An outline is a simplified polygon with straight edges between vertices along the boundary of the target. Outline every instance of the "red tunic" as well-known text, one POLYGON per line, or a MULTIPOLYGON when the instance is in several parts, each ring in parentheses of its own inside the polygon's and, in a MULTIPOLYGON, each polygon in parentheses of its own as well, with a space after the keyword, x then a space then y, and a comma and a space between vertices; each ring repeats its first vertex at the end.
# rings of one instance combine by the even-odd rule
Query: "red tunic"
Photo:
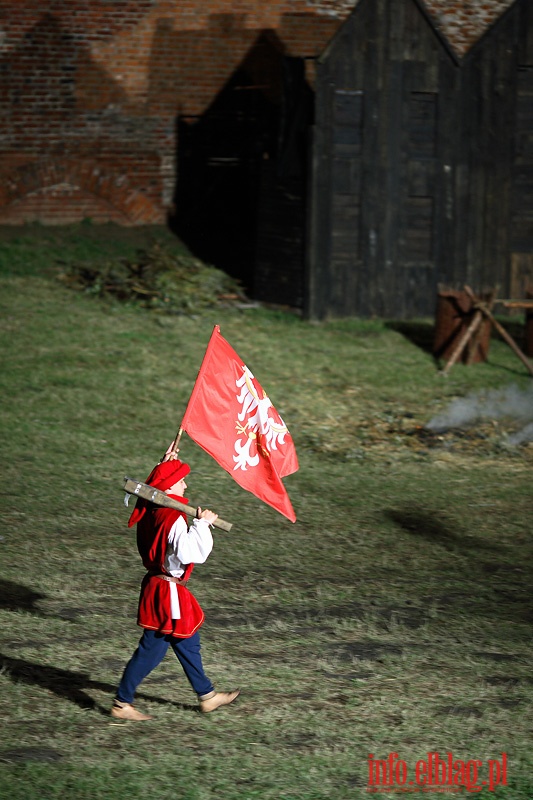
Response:
MULTIPOLYGON (((177 510, 154 506, 149 503, 144 514, 137 524, 137 545, 144 565, 148 572, 141 584, 138 613, 138 623, 141 627, 182 638, 188 638, 196 632, 204 621, 204 614, 196 599, 184 585, 177 583, 177 588, 180 607, 180 619, 171 619, 170 582, 155 576, 166 572, 164 566, 168 543, 168 536, 174 522, 181 516, 186 519, 186 515, 177 510)), ((187 580, 191 574, 194 564, 185 565, 185 572, 181 579, 187 580)))

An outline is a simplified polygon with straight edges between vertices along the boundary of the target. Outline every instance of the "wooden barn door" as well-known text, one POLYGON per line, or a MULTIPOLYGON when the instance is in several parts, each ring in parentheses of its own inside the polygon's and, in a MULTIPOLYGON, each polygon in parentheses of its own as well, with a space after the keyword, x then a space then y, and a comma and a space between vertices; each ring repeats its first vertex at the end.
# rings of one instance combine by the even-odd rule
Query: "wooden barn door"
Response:
POLYGON ((456 69, 454 60, 435 33, 417 0, 362 0, 317 64, 317 81, 313 173, 308 270, 308 292, 307 311, 309 316, 375 316, 401 319, 434 315, 438 280, 445 260, 453 261, 453 213, 451 191, 454 178, 454 163, 450 136, 442 133, 449 127, 450 105, 456 69))
POLYGON ((322 219, 316 221, 330 245, 321 258, 329 263, 329 275, 322 278, 327 284, 328 307, 335 316, 372 315, 403 318, 433 314, 436 294, 437 215, 440 211, 440 173, 438 167, 438 93, 427 89, 428 82, 424 80, 424 63, 396 64, 387 94, 378 97, 376 93, 330 87, 328 104, 329 116, 323 147, 330 154, 328 168, 322 164, 324 187, 315 191, 315 202, 322 211, 322 219))
POLYGON ((308 317, 315 317, 364 315, 362 295, 368 285, 362 278, 364 264, 364 245, 361 240, 363 197, 363 174, 365 162, 363 143, 367 138, 364 131, 366 95, 357 89, 338 87, 326 79, 317 83, 316 121, 313 131, 311 177, 308 228, 305 311, 308 317))
POLYGON ((432 314, 434 310, 436 283, 436 224, 439 207, 438 131, 437 127, 439 96, 437 92, 427 90, 428 83, 420 79, 424 74, 424 65, 413 63, 404 64, 401 128, 403 132, 403 142, 398 158, 390 169, 399 169, 397 203, 391 198, 397 209, 397 215, 388 234, 395 246, 396 284, 398 295, 402 298, 400 311, 402 317, 432 314))
POLYGON ((360 294, 361 241, 361 194, 363 143, 363 92, 355 90, 336 89, 331 88, 331 213, 332 217, 330 251, 330 259, 333 280, 330 285, 330 302, 341 316, 350 315, 354 300, 360 294))

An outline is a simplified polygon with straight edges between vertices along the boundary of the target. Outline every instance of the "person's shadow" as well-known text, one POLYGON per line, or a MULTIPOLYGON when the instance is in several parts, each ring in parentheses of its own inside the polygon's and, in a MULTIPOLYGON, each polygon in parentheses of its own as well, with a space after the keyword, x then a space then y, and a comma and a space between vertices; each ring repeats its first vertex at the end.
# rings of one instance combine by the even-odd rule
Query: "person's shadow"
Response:
MULTIPOLYGON (((52 692, 60 698, 69 700, 83 709, 91 709, 109 717, 109 709, 117 687, 113 684, 90 679, 88 675, 11 657, 0 653, 0 670, 6 672, 14 683, 22 683, 41 687, 52 692), (110 698, 109 706, 104 707, 99 704, 86 692, 92 689, 106 692, 110 698)), ((138 692, 137 697, 146 701, 165 705, 170 704, 179 709, 190 711, 199 711, 196 705, 173 702, 142 692, 138 692)))
MULTIPOLYGON (((98 705, 86 691, 93 689, 106 692, 113 699, 117 685, 93 680, 86 673, 78 673, 13 657, 0 653, 0 668, 16 683, 39 686, 48 690, 60 697, 69 700, 84 709, 92 709, 109 716, 109 709, 98 705)), ((0 608, 11 611, 22 610, 47 619, 51 616, 38 609, 37 603, 47 597, 22 585, 0 579, 0 608)), ((163 704, 171 703, 175 707, 185 710, 198 710, 197 706, 169 701, 139 691, 137 696, 147 701, 163 704)))

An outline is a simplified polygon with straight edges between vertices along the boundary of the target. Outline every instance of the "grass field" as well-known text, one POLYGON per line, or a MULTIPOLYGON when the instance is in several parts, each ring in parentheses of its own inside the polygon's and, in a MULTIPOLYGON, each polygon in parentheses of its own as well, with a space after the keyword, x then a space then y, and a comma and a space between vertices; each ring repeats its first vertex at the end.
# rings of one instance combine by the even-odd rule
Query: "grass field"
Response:
POLYGON ((399 325, 393 321, 359 320, 309 324, 294 314, 271 308, 216 308, 189 315, 165 315, 73 292, 57 281, 57 262, 129 255, 153 236, 174 245, 165 231, 126 231, 110 227, 32 228, 0 231, 0 321, 3 475, 0 544, 0 798, 12 800, 171 800, 358 800, 379 787, 379 796, 393 800, 402 794, 400 785, 369 786, 369 759, 403 761, 408 771, 404 790, 437 796, 444 791, 505 800, 531 800, 533 793, 531 530, 533 444, 510 445, 509 437, 533 418, 483 415, 467 429, 433 432, 425 426, 454 402, 512 388, 531 410, 531 378, 507 345, 493 338, 487 363, 454 367, 444 379, 423 343, 431 342, 431 320, 399 325), (230 533, 218 533, 210 560, 195 570, 191 587, 207 614, 202 636, 205 669, 220 690, 241 686, 242 695, 231 708, 206 716, 196 713, 195 700, 172 653, 141 687, 136 704, 156 718, 147 724, 119 723, 108 715, 116 685, 140 634, 134 620, 142 571, 121 490, 124 475, 144 480, 176 433, 214 323, 262 382, 294 436, 301 469, 285 481, 299 520, 294 525, 240 488, 186 436, 180 455, 192 465, 188 494, 193 504, 207 505, 235 525, 230 533), (446 787, 415 780, 415 768, 432 753, 453 757, 456 785, 446 787), (504 755, 506 785, 494 786, 504 755))

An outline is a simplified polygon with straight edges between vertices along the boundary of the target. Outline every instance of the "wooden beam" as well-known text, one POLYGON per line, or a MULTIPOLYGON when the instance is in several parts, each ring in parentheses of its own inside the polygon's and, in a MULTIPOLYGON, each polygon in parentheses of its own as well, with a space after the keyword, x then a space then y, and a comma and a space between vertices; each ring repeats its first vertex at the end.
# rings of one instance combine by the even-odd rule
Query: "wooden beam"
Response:
POLYGON ((533 309, 533 300, 496 300, 495 303, 501 304, 507 308, 532 309, 533 309))
MULTIPOLYGON (((164 492, 157 489, 147 484, 125 477, 123 488, 130 494, 141 498, 160 506, 174 509, 182 511, 191 516, 196 517, 196 508, 189 506, 170 497, 164 492)), ((232 524, 219 518, 212 524, 216 527, 228 532, 232 529, 232 524)))
POLYGON ((460 357, 464 349, 475 332, 481 323, 483 318, 483 313, 479 310, 476 311, 472 320, 469 326, 461 338, 457 346, 451 355, 442 373, 445 375, 460 357))
POLYGON ((481 309, 483 312, 490 320, 498 332, 519 358, 526 367, 533 377, 533 366, 530 360, 525 355, 513 339, 494 317, 490 311, 481 304, 480 305, 481 309))
POLYGON ((500 335, 520 359, 533 377, 533 366, 531 362, 520 349, 514 340, 494 317, 490 309, 488 304, 478 300, 469 286, 465 285, 465 290, 473 302, 473 307, 477 309, 489 319, 500 335))

